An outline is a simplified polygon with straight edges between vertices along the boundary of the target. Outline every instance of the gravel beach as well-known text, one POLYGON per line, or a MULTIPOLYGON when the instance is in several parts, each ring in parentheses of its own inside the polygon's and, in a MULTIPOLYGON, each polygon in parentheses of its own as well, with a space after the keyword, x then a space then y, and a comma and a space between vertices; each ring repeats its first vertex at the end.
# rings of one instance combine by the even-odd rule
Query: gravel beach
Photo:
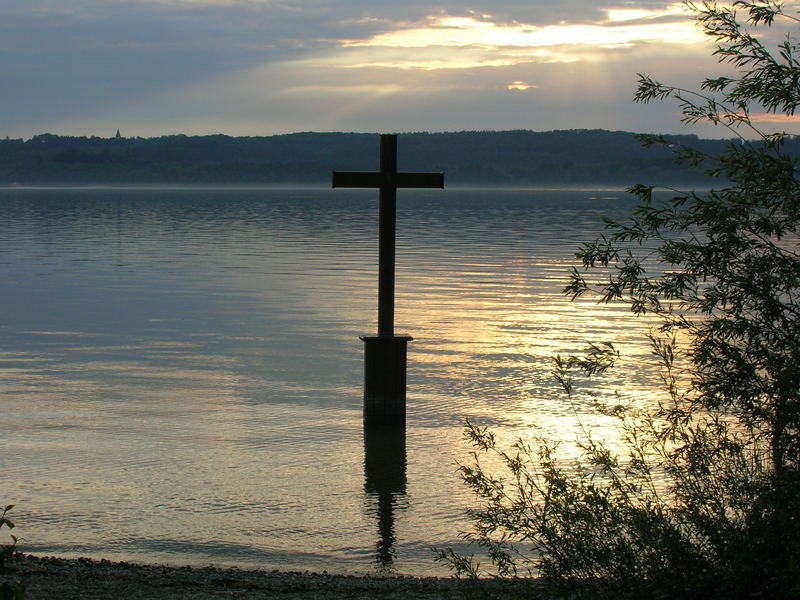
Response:
POLYGON ((470 582, 447 578, 369 577, 313 573, 247 570, 208 567, 204 568, 176 567, 160 565, 143 565, 81 558, 68 559, 22 555, 19 565, 0 574, 0 582, 22 579, 26 587, 25 600, 81 599, 102 600, 136 599, 141 600, 201 600, 243 598, 250 599, 294 600, 397 599, 446 600, 473 597, 477 591, 482 598, 508 598, 512 593, 508 582, 488 581, 470 582))

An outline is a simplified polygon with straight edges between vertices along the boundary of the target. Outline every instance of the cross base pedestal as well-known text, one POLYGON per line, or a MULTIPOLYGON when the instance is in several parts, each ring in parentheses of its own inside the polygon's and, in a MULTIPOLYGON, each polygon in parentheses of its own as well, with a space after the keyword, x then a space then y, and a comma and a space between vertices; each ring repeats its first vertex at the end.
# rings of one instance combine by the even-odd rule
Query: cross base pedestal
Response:
POLYGON ((364 424, 369 426, 373 425, 390 426, 405 426, 406 408, 406 382, 407 342, 414 340, 410 335, 359 336, 365 343, 364 410, 364 424))

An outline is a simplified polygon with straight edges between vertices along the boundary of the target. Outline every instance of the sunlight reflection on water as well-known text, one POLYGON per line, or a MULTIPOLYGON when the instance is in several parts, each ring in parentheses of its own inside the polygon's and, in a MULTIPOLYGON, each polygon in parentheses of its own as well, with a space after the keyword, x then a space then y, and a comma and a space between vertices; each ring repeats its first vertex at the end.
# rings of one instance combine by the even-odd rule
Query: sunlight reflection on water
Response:
POLYGON ((410 333, 408 427, 404 448, 390 451, 405 458, 405 467, 386 480, 366 472, 361 419, 362 334, 375 330, 377 213, 375 193, 317 190, 0 190, 0 370, 3 451, 0 464, 4 501, 15 504, 25 551, 145 561, 362 572, 391 567, 402 573, 444 573, 432 560, 431 546, 457 546, 471 499, 455 475, 455 460, 466 455, 461 426, 465 417, 494 427, 503 440, 540 433, 570 442, 579 432, 574 411, 598 431, 609 426, 587 406, 573 407, 559 392, 551 375, 553 354, 580 351, 589 340, 618 342, 624 358, 621 368, 596 385, 597 394, 612 399, 615 389, 645 400, 653 391, 643 327, 620 308, 570 301, 561 294, 577 245, 598 235, 600 213, 623 217, 632 205, 621 193, 580 191, 451 190, 400 194, 398 205, 397 330, 410 333), (391 511, 391 548, 381 545, 391 511))

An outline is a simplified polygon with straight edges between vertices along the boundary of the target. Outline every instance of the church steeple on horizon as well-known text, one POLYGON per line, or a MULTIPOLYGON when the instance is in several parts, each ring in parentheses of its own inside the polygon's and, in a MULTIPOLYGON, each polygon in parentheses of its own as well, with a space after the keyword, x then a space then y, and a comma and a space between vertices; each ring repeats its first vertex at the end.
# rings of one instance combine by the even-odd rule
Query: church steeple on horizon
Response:
POLYGON ((123 136, 121 136, 119 128, 118 128, 116 132, 115 138, 119 139, 123 136))

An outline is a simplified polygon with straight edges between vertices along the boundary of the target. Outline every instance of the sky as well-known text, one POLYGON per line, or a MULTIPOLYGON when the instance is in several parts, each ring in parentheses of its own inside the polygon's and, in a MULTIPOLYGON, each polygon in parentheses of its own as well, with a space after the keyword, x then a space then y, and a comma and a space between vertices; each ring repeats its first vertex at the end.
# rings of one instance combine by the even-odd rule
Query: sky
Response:
MULTIPOLYGON (((538 131, 591 128, 661 133, 696 133, 704 137, 730 137, 728 131, 708 125, 690 127, 681 123, 677 104, 668 102, 640 105, 632 103, 638 73, 647 73, 666 83, 696 89, 704 77, 731 72, 712 57, 713 45, 679 3, 650 0, 440 0, 0 0, 0 137, 26 138, 43 133, 111 137, 118 128, 125 137, 177 134, 268 135, 301 131, 395 132, 530 129, 538 131)), ((795 122, 765 126, 800 133, 795 122)))

